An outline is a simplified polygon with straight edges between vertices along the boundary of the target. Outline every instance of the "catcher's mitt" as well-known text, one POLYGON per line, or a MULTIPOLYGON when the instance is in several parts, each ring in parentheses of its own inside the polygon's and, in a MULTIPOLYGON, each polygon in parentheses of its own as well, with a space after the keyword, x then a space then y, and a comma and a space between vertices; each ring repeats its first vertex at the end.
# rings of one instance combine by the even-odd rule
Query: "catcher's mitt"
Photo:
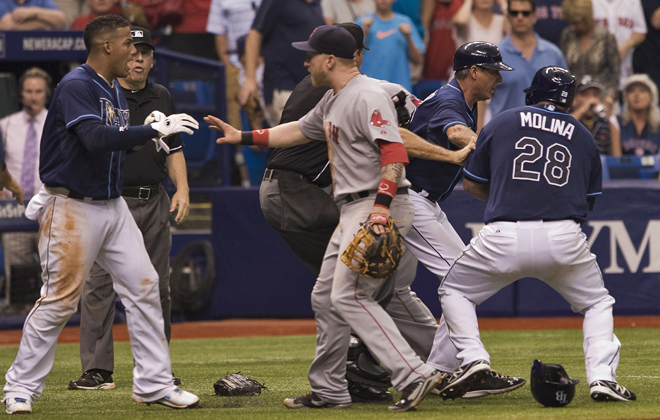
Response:
POLYGON ((233 374, 229 374, 215 382, 213 386, 217 396, 251 396, 260 394, 262 389, 267 389, 265 386, 254 380, 237 372, 233 374))
POLYGON ((384 278, 393 274, 398 267, 403 252, 402 239, 397 226, 394 223, 393 219, 389 217, 386 225, 391 230, 387 233, 377 234, 373 231, 371 222, 367 219, 341 256, 341 261, 345 263, 351 270, 371 278, 384 278))

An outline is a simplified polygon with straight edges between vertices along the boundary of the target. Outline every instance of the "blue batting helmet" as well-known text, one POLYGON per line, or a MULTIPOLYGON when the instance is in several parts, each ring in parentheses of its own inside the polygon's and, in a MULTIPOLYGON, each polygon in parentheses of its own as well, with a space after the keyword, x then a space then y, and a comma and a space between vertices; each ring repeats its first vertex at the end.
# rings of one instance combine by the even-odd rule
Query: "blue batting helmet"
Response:
POLYGON ((456 71, 470 67, 474 65, 497 70, 510 71, 515 70, 502 62, 502 55, 498 47, 492 43, 480 41, 466 43, 459 47, 455 53, 453 63, 453 70, 456 71))
POLYGON ((523 91, 526 93, 526 105, 533 105, 542 101, 550 101, 560 105, 570 107, 572 104, 576 91, 576 79, 569 71, 560 67, 548 66, 537 71, 532 81, 532 85, 523 91))
POLYGON ((530 385, 532 394, 536 401, 547 407, 562 407, 570 403, 574 397, 575 393, 575 385, 581 381, 571 379, 561 365, 555 364, 544 364, 538 359, 533 362, 531 370, 531 381, 530 385))

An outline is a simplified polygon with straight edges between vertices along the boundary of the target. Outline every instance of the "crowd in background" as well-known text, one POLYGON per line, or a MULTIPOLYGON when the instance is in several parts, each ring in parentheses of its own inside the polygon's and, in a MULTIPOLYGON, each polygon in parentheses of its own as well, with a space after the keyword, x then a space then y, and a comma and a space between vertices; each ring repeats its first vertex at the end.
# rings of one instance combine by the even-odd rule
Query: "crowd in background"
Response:
POLYGON ((527 86, 536 70, 547 65, 567 67, 580 82, 580 95, 572 114, 591 129, 603 155, 656 155, 660 146, 657 85, 660 81, 660 0, 269 0, 0 0, 0 30, 70 29, 81 30, 94 17, 106 14, 121 14, 137 25, 151 28, 157 36, 154 41, 171 50, 222 61, 226 68, 228 122, 239 128, 245 125, 240 115, 242 109, 253 128, 278 124, 284 104, 294 87, 308 73, 303 65, 305 55, 291 47, 290 42, 305 40, 317 25, 354 21, 364 29, 366 46, 362 71, 369 76, 398 83, 415 93, 414 85, 421 80, 449 80, 452 75, 452 57, 456 48, 466 42, 484 40, 497 44, 507 62, 513 62, 516 70, 505 76, 490 102, 480 109, 480 127, 500 111, 524 104, 522 88, 527 86))

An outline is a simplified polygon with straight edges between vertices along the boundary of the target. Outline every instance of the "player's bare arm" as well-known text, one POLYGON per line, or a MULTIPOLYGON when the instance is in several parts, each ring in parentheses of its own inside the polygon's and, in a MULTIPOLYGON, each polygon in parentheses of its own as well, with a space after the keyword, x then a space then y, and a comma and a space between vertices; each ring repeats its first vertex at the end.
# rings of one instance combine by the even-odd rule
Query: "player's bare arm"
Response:
POLYGON ((178 209, 176 213, 175 220, 177 225, 183 223, 188 216, 190 207, 189 192, 187 177, 187 173, 184 156, 182 152, 177 152, 168 155, 166 161, 167 171, 171 180, 176 188, 176 192, 172 197, 170 209, 170 213, 174 213, 178 209))
POLYGON ((433 144, 412 132, 404 128, 399 128, 399 132, 402 138, 404 145, 409 156, 423 159, 448 162, 464 166, 468 156, 475 149, 475 144, 473 141, 460 150, 454 151, 449 150, 441 146, 433 144))
MULTIPOLYGON (((381 167, 381 185, 379 188, 379 194, 381 194, 385 184, 389 184, 389 190, 393 189, 396 194, 396 187, 399 183, 403 172, 404 164, 402 163, 391 163, 381 167)), ((372 210, 372 214, 370 219, 373 224, 372 227, 375 233, 379 234, 389 232, 389 228, 384 225, 390 216, 389 206, 382 206, 378 204, 378 196, 377 199, 372 210)), ((392 198, 395 195, 391 195, 392 198)))
POLYGON ((307 143, 310 141, 302 132, 297 121, 282 124, 270 129, 247 131, 240 131, 216 117, 209 115, 203 119, 209 124, 212 130, 223 132, 225 136, 218 139, 217 143, 221 144, 223 143, 253 145, 276 148, 283 147, 289 147, 307 143))
POLYGON ((465 147, 471 143, 476 143, 477 138, 477 134, 469 128, 461 124, 450 126, 446 131, 447 136, 450 142, 460 147, 465 147))
POLYGON ((24 193, 18 181, 14 178, 13 178, 8 169, 5 168, 4 170, 0 171, 0 188, 4 188, 11 192, 16 199, 19 204, 24 204, 24 193))
POLYGON ((476 198, 482 201, 487 202, 489 197, 490 184, 477 183, 464 178, 463 181, 463 186, 466 191, 476 198))

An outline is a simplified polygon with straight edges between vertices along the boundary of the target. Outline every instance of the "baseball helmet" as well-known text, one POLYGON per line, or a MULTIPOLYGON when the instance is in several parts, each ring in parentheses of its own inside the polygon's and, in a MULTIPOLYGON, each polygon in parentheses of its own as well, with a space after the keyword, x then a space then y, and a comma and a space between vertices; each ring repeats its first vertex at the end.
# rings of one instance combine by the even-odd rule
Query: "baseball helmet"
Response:
POLYGON ((555 364, 544 364, 538 359, 533 362, 531 370, 531 392, 536 401, 547 407, 563 407, 570 403, 574 397, 575 393, 575 385, 581 381, 571 379, 561 365, 555 364))
POLYGON ((560 67, 548 66, 537 71, 532 81, 531 86, 525 89, 527 105, 534 105, 543 100, 552 102, 569 107, 571 106, 576 92, 576 79, 569 71, 560 67))
POLYGON ((457 49, 454 56, 453 65, 453 70, 456 71, 468 68, 474 65, 497 70, 510 71, 515 70, 502 62, 502 55, 498 47, 492 43, 481 41, 465 43, 457 49))

